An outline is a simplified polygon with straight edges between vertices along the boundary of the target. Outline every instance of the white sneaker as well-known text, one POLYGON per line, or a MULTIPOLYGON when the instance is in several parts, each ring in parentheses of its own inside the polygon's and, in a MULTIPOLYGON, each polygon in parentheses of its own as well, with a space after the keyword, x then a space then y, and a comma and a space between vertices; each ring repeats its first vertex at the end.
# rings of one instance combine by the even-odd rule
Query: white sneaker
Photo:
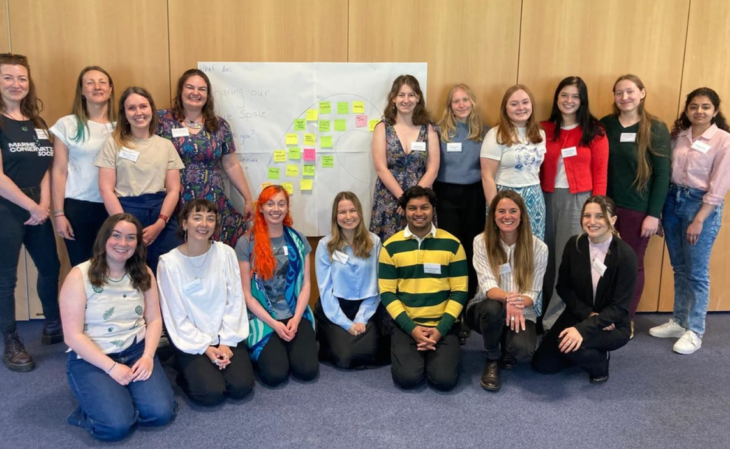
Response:
POLYGON ((670 319, 667 323, 657 326, 653 327, 649 330, 650 335, 660 338, 678 338, 682 337, 685 333, 685 329, 677 323, 674 319, 670 319))
POLYGON ((697 334, 690 330, 687 330, 684 334, 675 344, 672 350, 677 353, 687 355, 692 354, 701 348, 701 344, 702 340, 697 334))

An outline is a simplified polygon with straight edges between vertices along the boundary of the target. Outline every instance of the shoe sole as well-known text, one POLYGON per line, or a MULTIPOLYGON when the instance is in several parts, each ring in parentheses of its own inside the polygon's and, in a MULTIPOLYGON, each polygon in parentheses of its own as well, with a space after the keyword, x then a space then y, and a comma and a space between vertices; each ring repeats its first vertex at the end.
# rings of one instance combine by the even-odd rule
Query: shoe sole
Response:
POLYGON ((63 342, 64 338, 63 334, 59 334, 61 335, 42 335, 41 344, 44 345, 51 345, 63 342))
POLYGON ((654 333, 650 329, 649 334, 652 336, 658 338, 680 338, 684 335, 685 331, 684 330, 680 332, 673 334, 662 334, 658 335, 654 333))
POLYGON ((486 391, 495 392, 499 391, 501 387, 501 385, 495 388, 495 387, 486 386, 484 383, 480 382, 481 387, 486 391))
POLYGON ((694 353, 700 349, 702 347, 698 347, 690 351, 682 350, 678 350, 674 348, 673 347, 673 352, 683 355, 690 355, 694 353))
POLYGON ((31 362, 27 364, 20 364, 12 363, 5 357, 3 357, 3 361, 9 370, 15 372, 28 372, 32 371, 35 367, 35 363, 31 362))

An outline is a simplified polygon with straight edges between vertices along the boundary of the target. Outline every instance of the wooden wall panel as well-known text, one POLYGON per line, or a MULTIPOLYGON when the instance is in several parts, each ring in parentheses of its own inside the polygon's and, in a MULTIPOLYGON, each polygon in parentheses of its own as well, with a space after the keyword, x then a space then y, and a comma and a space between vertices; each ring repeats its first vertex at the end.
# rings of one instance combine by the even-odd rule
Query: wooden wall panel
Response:
MULTIPOLYGON (((678 107, 677 114, 681 112, 687 94, 698 87, 710 87, 717 91, 723 101, 724 114, 728 118, 730 99, 730 66, 726 63, 730 58, 730 28, 728 28, 728 17, 730 17, 730 3, 725 0, 692 0, 690 10, 683 75, 681 86, 681 100, 678 107)), ((722 227, 713 248, 710 265, 711 289, 709 311, 730 310, 730 278, 727 274, 730 266, 730 212, 727 205, 730 204, 730 193, 726 196, 722 227)), ((672 270, 668 255, 665 250, 664 273, 662 280, 659 310, 672 311, 674 298, 672 270)))
POLYGON ((169 104, 169 63, 167 17, 167 0, 140 0, 120 2, 110 2, 94 0, 9 0, 11 43, 13 51, 28 55, 39 96, 45 103, 43 116, 51 126, 59 117, 69 113, 72 104, 76 80, 81 69, 89 65, 99 65, 108 70, 114 79, 117 96, 129 85, 140 85, 149 89, 158 104, 169 104))
POLYGON ((9 38, 9 20, 7 12, 7 0, 0 0, 0 52, 10 52, 11 50, 9 38))
POLYGON ((517 58, 519 47, 520 13, 521 0, 350 0, 349 25, 349 62, 428 62, 427 106, 436 120, 441 117, 448 92, 453 84, 463 82, 471 86, 479 101, 483 120, 494 125, 498 116, 499 103, 505 89, 517 81, 517 58))

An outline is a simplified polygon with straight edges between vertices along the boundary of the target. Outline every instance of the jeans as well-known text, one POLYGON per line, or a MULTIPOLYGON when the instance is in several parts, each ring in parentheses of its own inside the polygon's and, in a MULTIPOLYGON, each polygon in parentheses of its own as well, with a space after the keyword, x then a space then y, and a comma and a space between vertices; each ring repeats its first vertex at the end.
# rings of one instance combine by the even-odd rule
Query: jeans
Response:
MULTIPOLYGON (((126 386, 121 385, 99 368, 77 357, 76 352, 70 351, 67 365, 67 375, 70 387, 79 402, 79 408, 69 417, 68 422, 86 429, 90 435, 101 440, 119 440, 124 438, 135 424, 146 426, 162 426, 171 421, 176 413, 177 405, 172 390, 157 356, 155 356, 153 372, 148 380, 130 383, 126 386)), ((134 344, 121 352, 108 355, 113 361, 131 367, 144 353, 144 340, 134 344)))
POLYGON ((709 264, 712 247, 721 226, 723 205, 717 206, 705 221, 697 243, 691 246, 687 241, 686 236, 687 229, 702 206, 702 197, 706 192, 696 189, 671 184, 663 211, 663 223, 666 243, 674 273, 674 318, 679 325, 694 332, 700 337, 705 333, 705 318, 709 301, 709 264))

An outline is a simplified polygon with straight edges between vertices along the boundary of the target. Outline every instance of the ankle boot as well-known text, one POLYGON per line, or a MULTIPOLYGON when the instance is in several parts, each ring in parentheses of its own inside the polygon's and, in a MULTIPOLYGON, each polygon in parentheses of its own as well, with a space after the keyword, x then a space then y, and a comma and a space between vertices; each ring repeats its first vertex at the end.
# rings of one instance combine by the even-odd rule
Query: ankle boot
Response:
POLYGON ((46 319, 42 332, 42 341, 41 341, 43 345, 50 345, 58 343, 63 342, 64 338, 61 320, 59 319, 50 320, 46 319))
POLYGON ((33 359, 27 352, 18 335, 17 330, 13 332, 3 333, 4 341, 4 347, 3 362, 11 371, 22 372, 27 372, 33 370, 35 366, 33 359))

